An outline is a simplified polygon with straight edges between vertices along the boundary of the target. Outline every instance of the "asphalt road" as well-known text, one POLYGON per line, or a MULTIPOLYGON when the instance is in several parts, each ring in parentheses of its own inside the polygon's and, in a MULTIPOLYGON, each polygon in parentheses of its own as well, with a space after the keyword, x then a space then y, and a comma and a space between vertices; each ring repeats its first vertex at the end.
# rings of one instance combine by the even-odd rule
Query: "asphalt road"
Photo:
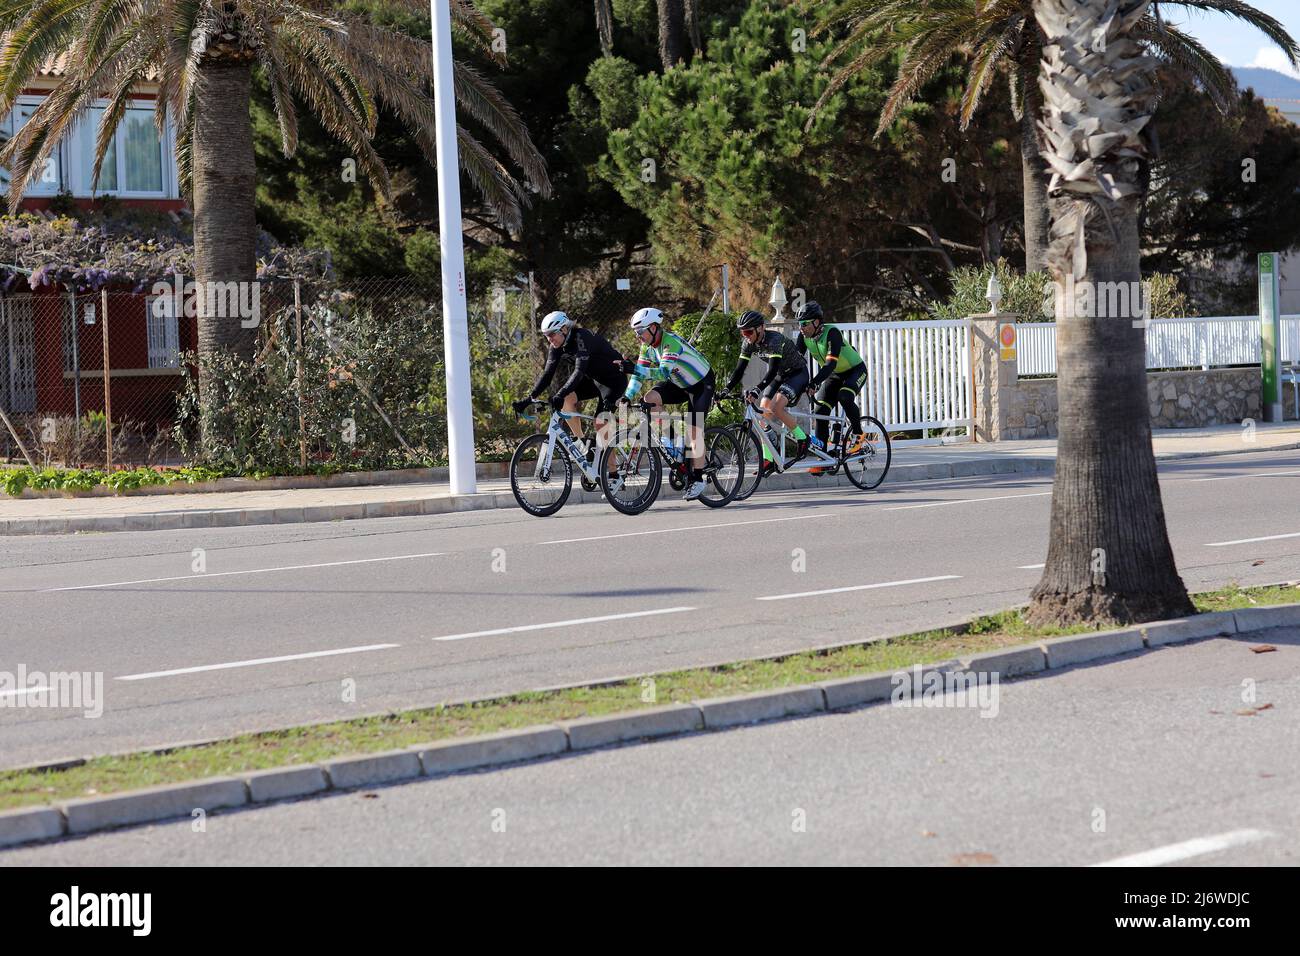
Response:
POLYGON ((513 767, 213 815, 199 833, 188 819, 0 853, 0 865, 327 865, 482 864, 744 865, 753 864, 1081 865, 1108 863, 1251 865, 1300 863, 1300 669, 1300 629, 1168 647, 998 685, 993 708, 875 706, 871 708, 581 753, 513 767), (1278 648, 1273 653, 1252 653, 1263 639, 1278 648))
MULTIPOLYGON (((103 672, 105 713, 88 720, 77 710, 0 708, 0 765, 9 767, 484 695, 747 657, 925 627, 1024 602, 1046 551, 1050 478, 1003 476, 902 484, 868 494, 840 488, 766 494, 718 511, 666 498, 639 519, 620 516, 602 504, 571 507, 544 521, 513 511, 325 524, 53 537, 0 537, 0 670, 103 672)), ((1300 451, 1287 451, 1165 463, 1161 469, 1165 505, 1179 566, 1189 587, 1300 579, 1300 451)))

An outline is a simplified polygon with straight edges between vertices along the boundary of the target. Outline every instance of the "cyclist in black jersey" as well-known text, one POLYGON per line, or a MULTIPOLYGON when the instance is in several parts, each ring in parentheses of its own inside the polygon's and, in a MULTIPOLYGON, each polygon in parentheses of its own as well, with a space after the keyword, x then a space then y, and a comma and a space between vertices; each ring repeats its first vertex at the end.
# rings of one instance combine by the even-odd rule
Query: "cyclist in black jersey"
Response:
MULTIPOLYGON (((594 398, 599 400, 595 415, 606 420, 628 385, 623 356, 601 335, 580 327, 562 311, 553 311, 543 318, 539 329, 550 345, 547 361, 529 396, 512 403, 516 412, 523 412, 551 383, 561 359, 567 355, 573 358, 573 369, 567 380, 555 391, 550 400, 553 410, 575 413, 581 403, 594 398)), ((576 439, 581 439, 581 425, 579 419, 568 419, 567 424, 576 439)), ((602 435, 609 422, 598 422, 598 433, 602 435)))
MULTIPOLYGON (((787 411, 788 405, 796 403, 809 384, 808 366, 792 341, 775 329, 766 330, 764 317, 755 310, 748 310, 738 319, 737 327, 743 338, 739 360, 726 387, 727 392, 734 390, 741 380, 750 359, 757 354, 766 364, 766 374, 756 387, 747 394, 747 398, 758 402, 767 420, 777 419, 792 434, 796 442, 795 461, 807 454, 809 437, 787 411)), ((775 464, 764 446, 763 474, 773 469, 775 464)))

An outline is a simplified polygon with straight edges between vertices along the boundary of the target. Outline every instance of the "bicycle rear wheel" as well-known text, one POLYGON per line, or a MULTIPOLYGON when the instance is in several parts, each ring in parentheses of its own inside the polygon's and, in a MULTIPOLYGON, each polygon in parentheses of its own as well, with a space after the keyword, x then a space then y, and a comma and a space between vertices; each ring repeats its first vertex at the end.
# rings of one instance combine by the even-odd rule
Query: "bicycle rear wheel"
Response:
POLYGON ((743 475, 733 500, 740 501, 748 499, 757 489, 761 481, 761 469, 763 462, 762 447, 758 438, 754 433, 752 427, 742 423, 730 427, 731 431, 738 444, 740 458, 743 463, 743 475))
POLYGON ((725 506, 735 499, 745 476, 745 464, 741 454, 740 446, 730 428, 716 426, 705 429, 706 456, 705 471, 707 480, 705 490, 697 499, 709 507, 717 508, 725 506))
POLYGON ((549 517, 561 509, 571 493, 573 466, 563 446, 556 444, 548 470, 543 469, 548 436, 544 434, 536 434, 524 439, 515 450, 511 460, 509 473, 511 489, 518 504, 525 512, 538 517, 549 517))
POLYGON ((864 437, 861 449, 852 455, 846 455, 844 459, 844 470, 850 481, 859 489, 866 490, 874 489, 882 483, 888 471, 891 460, 891 448, 888 434, 883 425, 876 419, 869 416, 861 417, 862 432, 864 437))
POLYGON ((657 449, 642 443, 641 429, 632 429, 621 433, 602 451, 599 461, 600 484, 607 501, 619 512, 628 515, 639 515, 657 499, 663 479, 661 458, 657 449))

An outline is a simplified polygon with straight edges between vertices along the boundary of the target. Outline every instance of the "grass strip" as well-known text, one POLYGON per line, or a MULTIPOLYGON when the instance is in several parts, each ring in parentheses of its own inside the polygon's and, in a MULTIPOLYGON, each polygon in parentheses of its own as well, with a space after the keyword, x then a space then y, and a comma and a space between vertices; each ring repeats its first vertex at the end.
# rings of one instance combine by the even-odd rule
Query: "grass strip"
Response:
MULTIPOLYGON (((0 810, 292 765, 314 763, 342 756, 403 748, 412 745, 717 696, 726 696, 876 672, 888 672, 1061 635, 1087 632, 1092 628, 1030 628, 1018 609, 978 617, 965 625, 843 647, 664 673, 608 685, 515 694, 480 701, 245 735, 198 746, 91 759, 80 765, 57 769, 0 771, 0 810)), ((1245 588, 1231 587, 1192 596, 1200 612, 1300 602, 1300 587, 1245 588)))

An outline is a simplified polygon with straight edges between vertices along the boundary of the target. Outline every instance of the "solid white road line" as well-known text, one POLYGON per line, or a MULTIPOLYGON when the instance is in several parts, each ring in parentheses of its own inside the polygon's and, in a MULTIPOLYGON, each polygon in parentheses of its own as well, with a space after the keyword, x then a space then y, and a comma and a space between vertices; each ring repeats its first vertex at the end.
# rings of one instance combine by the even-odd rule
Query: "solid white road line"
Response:
POLYGON ((1293 538, 1300 537, 1300 532, 1275 535, 1210 543, 1205 544, 1210 547, 1226 546, 1267 541, 1293 538))
POLYGON ((789 521, 828 516, 830 512, 818 512, 810 514, 787 517, 716 523, 704 525, 621 533, 597 536, 547 541, 540 543, 546 545, 568 544, 620 538, 698 530, 704 530, 736 526, 789 521))
POLYGON ((961 575, 944 575, 938 576, 862 585, 851 586, 805 592, 759 597, 755 600, 766 601, 771 601, 798 598, 853 591, 884 588, 939 581, 960 579, 961 575))
POLYGON ((909 505, 887 507, 883 509, 887 511, 929 508, 974 503, 1032 497, 1050 496, 1052 491, 1044 492, 952 500, 909 505))
POLYGON ((1254 474, 1246 474, 1188 479, 1183 479, 1190 482, 1206 482, 1213 481, 1234 480, 1248 478, 1259 478, 1281 476, 1293 476, 1300 475, 1300 471, 1277 471, 1273 472, 1262 472, 1254 474))
POLYGON ((51 690, 50 686, 38 686, 34 687, 0 692, 0 698, 5 698, 16 697, 39 693, 43 693, 51 690))
POLYGON ((1197 838, 1094 864, 1093 867, 1145 867, 1158 866, 1183 860, 1262 840, 1272 836, 1270 832, 1251 829, 1242 829, 1207 837, 1197 838))
POLYGON ((121 676, 117 680, 128 681, 152 679, 211 671, 230 669, 324 657, 396 648, 402 646, 398 644, 376 644, 259 659, 254 659, 232 662, 121 676))
POLYGON ((1018 566, 1018 569, 1027 570, 1031 570, 1042 569, 1045 567, 1045 563, 1041 563, 1037 564, 1034 564, 1022 566, 1018 566))
POLYGON ((449 635, 433 638, 436 641, 453 641, 471 638, 557 628, 633 618, 676 613, 696 610, 696 607, 674 607, 670 608, 624 613, 545 623, 518 626, 449 635))
POLYGON ((230 576, 299 570, 425 558, 447 554, 439 552, 329 562, 313 564, 221 572, 206 572, 179 576, 67 587, 43 589, 46 593, 55 592, 107 588, 139 584, 202 579, 230 576))

